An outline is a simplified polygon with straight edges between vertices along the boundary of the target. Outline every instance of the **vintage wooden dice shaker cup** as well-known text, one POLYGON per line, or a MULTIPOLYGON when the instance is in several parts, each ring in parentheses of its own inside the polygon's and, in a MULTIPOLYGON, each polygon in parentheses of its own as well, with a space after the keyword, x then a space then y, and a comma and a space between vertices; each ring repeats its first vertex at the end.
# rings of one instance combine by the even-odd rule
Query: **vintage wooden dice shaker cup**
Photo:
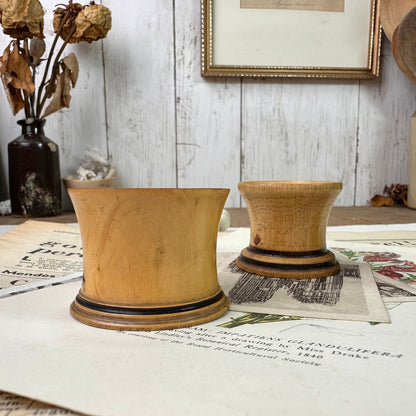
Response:
POLYGON ((216 246, 218 226, 222 210, 229 191, 225 189, 68 189, 80 226, 84 255, 84 282, 70 309, 74 318, 88 325, 111 329, 138 330, 150 330, 169 329, 197 325, 216 319, 226 312, 229 304, 218 283, 216 264, 216 246))
POLYGON ((326 249, 326 227, 331 208, 342 188, 342 184, 338 182, 290 181, 254 181, 240 183, 238 187, 247 205, 250 221, 250 245, 242 250, 236 261, 237 266, 246 271, 264 276, 290 278, 317 278, 339 273, 340 267, 333 253, 326 249))

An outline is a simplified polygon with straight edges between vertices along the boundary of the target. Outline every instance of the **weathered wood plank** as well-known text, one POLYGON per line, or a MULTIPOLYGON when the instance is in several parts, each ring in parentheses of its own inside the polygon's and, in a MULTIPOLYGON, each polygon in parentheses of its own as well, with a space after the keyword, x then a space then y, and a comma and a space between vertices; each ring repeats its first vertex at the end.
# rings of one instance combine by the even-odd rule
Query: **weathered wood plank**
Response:
POLYGON ((178 172, 178 187, 224 187, 232 189, 225 206, 239 206, 240 197, 237 189, 237 185, 240 179, 240 79, 205 79, 200 76, 200 26, 199 21, 200 11, 199 2, 192 0, 182 0, 175 3, 176 53, 176 92, 178 172))
MULTIPOLYGON (((279 179, 341 180, 345 186, 336 205, 364 205, 376 193, 381 193, 385 185, 407 182, 407 168, 409 120, 416 108, 416 88, 398 69, 392 55, 389 41, 383 37, 383 44, 380 79, 372 81, 320 80, 205 79, 200 76, 200 25, 199 2, 190 0, 124 0, 103 0, 113 13, 113 27, 104 41, 70 46, 66 52, 75 51, 80 65, 80 77, 72 95, 71 107, 47 118, 46 134, 60 146, 62 177, 75 170, 88 147, 97 147, 100 151, 111 155, 118 169, 118 185, 125 187, 147 186, 164 187, 226 187, 232 189, 226 207, 240 207, 240 200, 237 186, 238 180, 279 179)), ((7 143, 21 133, 16 123, 24 114, 12 117, 3 89, 0 88, 0 169, 7 181, 7 143)), ((45 29, 48 43, 52 37, 51 18, 56 1, 42 0, 46 10, 45 29)), ((10 38, 0 35, 0 53, 10 38)), ((67 198, 63 209, 71 207, 67 198)))
POLYGON ((408 184, 407 171, 410 119, 416 108, 416 86, 412 84, 398 68, 392 55, 390 42, 383 36, 381 63, 381 75, 379 79, 374 81, 361 81, 360 95, 359 120, 360 127, 359 131, 357 177, 355 205, 365 205, 376 193, 382 193, 385 185, 389 186, 393 183, 408 184))
POLYGON ((357 119, 358 81, 312 80, 245 80, 243 86, 242 124, 243 152, 243 180, 327 180, 343 182, 343 190, 335 205, 352 205, 354 193, 354 177, 357 119))
POLYGON ((113 13, 113 30, 104 43, 104 59, 105 69, 109 151, 118 170, 119 184, 124 187, 176 187, 176 162, 174 72, 173 23, 173 11, 172 0, 126 0, 122 2, 115 0, 105 2, 113 13))
MULTIPOLYGON (((103 155, 107 155, 104 88, 104 77, 102 65, 102 46, 100 41, 95 43, 74 45, 70 50, 74 50, 78 58, 80 67, 80 76, 72 95, 71 107, 51 116, 46 125, 46 131, 48 136, 59 144, 60 149, 61 173, 62 177, 73 174, 84 156, 85 150, 92 148, 98 149, 103 155)), ((69 198, 65 190, 63 202, 64 209, 71 207, 69 198)))

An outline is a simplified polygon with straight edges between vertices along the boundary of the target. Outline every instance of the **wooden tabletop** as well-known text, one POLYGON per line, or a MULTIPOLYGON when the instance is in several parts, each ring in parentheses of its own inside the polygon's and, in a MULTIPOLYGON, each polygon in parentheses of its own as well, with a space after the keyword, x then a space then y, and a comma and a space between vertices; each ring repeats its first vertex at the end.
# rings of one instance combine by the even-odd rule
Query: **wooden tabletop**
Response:
MULTIPOLYGON (((336 225, 373 224, 395 224, 416 223, 416 210, 410 209, 403 206, 385 207, 377 207, 368 206, 364 207, 333 207, 329 218, 328 225, 332 226, 336 225)), ((249 218, 246 208, 226 208, 231 216, 231 227, 249 227, 249 218)), ((59 216, 51 217, 35 218, 39 221, 47 221, 63 223, 72 223, 77 222, 76 217, 74 212, 66 212, 59 216)), ((27 220, 29 218, 13 215, 7 216, 0 216, 0 225, 17 225, 27 220)))

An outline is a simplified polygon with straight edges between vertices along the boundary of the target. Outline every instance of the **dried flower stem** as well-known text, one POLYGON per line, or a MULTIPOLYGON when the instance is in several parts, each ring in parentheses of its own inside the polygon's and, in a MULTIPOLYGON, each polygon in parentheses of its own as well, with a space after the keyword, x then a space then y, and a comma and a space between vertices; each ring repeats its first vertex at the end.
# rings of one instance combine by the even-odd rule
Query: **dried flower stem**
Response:
MULTIPOLYGON (((28 96, 25 93, 25 112, 26 118, 28 117, 32 117, 32 119, 35 115, 34 103, 35 101, 35 92, 34 92, 28 96), (28 116, 28 112, 26 109, 27 105, 28 107, 27 101, 29 101, 30 109, 29 107, 29 112, 30 114, 28 116)), ((24 39, 24 49, 27 57, 29 57, 29 49, 28 38, 24 39)), ((33 68, 32 71, 32 81, 35 86, 35 78, 36 72, 33 68)))
MULTIPOLYGON (((59 38, 62 31, 66 22, 70 16, 70 12, 67 11, 61 22, 54 39, 48 56, 46 65, 42 80, 39 86, 36 107, 36 115, 35 113, 36 118, 39 118, 44 104, 47 98, 46 94, 41 103, 41 98, 43 89, 47 83, 46 80, 49 69, 54 51, 59 38)), ((66 47, 67 42, 63 43, 66 47)), ((52 76, 49 81, 50 83, 52 80, 52 76)))
MULTIPOLYGON (((54 84, 57 74, 59 66, 59 61, 62 54, 69 41, 75 32, 77 27, 74 27, 68 35, 67 38, 62 45, 55 58, 54 63, 52 67, 51 77, 46 86, 45 93, 40 103, 37 107, 36 117, 39 118, 41 114, 42 110, 54 84)), ((58 30, 57 37, 60 33, 58 30)), ((40 96, 39 93, 38 100, 40 96)))
POLYGON ((24 109, 26 118, 30 118, 31 117, 31 113, 29 101, 29 95, 24 90, 24 100, 25 104, 24 109))
MULTIPOLYGON (((24 104, 25 102, 24 109, 26 118, 32 117, 31 116, 31 112, 29 100, 30 95, 25 91, 23 91, 24 97, 24 104)), ((26 55, 27 57, 28 55, 28 48, 27 39, 25 39, 23 45, 26 55)), ((17 46, 19 50, 22 48, 20 42, 20 40, 17 40, 17 46)))

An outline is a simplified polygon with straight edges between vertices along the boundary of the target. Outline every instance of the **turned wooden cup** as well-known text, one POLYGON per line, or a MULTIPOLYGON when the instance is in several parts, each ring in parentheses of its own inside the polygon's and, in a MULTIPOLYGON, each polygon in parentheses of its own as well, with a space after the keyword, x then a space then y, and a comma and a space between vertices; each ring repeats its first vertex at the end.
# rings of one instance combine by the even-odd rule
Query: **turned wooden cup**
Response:
POLYGON ((151 330, 170 329, 197 325, 216 319, 226 312, 229 304, 218 283, 216 264, 216 247, 219 219, 229 191, 225 189, 68 189, 79 223, 83 245, 84 261, 84 278, 82 287, 70 308, 73 317, 85 324, 110 329, 137 330, 151 330))
POLYGON ((238 187, 247 205, 250 222, 250 245, 242 250, 236 261, 237 266, 246 271, 264 276, 290 278, 315 278, 329 276, 339 272, 340 267, 333 253, 326 249, 326 227, 330 211, 334 202, 342 189, 342 184, 338 182, 287 181, 255 181, 239 183, 238 187))

